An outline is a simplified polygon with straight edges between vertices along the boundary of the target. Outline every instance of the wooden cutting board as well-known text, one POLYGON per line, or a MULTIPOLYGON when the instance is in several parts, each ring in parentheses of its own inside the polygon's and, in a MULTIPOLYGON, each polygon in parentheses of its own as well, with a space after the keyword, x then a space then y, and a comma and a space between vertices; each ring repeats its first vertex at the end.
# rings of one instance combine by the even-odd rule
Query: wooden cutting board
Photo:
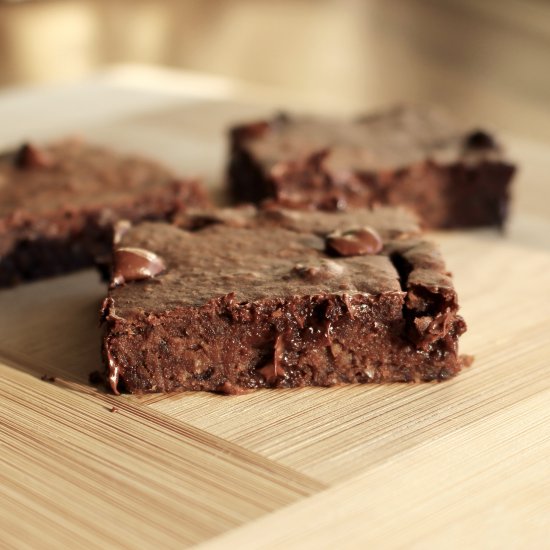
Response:
MULTIPOLYGON (((201 394, 113 396, 88 384, 88 373, 100 367, 98 309, 106 290, 92 271, 0 291, 0 546, 24 548, 179 548, 203 542, 205 548, 330 548, 353 547, 398 548, 544 548, 550 539, 550 197, 550 147, 509 138, 511 152, 523 168, 517 180, 513 220, 505 236, 489 230, 435 234, 452 269, 469 329, 462 341, 462 352, 475 354, 475 364, 452 381, 439 384, 347 387, 259 392, 235 397, 201 394), (55 377, 55 382, 40 380, 43 375, 55 377)), ((237 101, 242 95, 227 88, 186 82, 160 91, 139 89, 134 82, 99 80, 72 87, 35 92, 16 92, 0 96, 1 145, 26 137, 48 137, 76 130, 95 141, 155 155, 186 173, 204 174, 214 187, 221 177, 224 160, 224 129, 229 122, 267 112, 266 104, 237 101)))

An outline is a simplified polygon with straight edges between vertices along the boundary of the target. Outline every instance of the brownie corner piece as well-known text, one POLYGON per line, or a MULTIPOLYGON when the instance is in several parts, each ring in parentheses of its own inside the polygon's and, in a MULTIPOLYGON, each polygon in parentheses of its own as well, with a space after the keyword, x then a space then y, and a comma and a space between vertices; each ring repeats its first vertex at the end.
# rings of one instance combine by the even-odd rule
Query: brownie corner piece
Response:
POLYGON ((330 210, 387 205, 404 205, 416 211, 425 227, 446 228, 489 226, 502 226, 507 218, 510 184, 516 169, 495 137, 485 130, 464 128, 457 124, 441 109, 418 106, 397 106, 352 119, 343 119, 286 115, 233 127, 230 133, 230 160, 228 168, 228 180, 231 193, 237 201, 272 201, 283 207, 330 210))
POLYGON ((404 211, 383 208, 346 213, 302 212, 277 209, 255 210, 249 208, 183 214, 178 225, 145 222, 130 228, 115 245, 113 278, 103 312, 103 357, 112 389, 134 393, 200 390, 234 393, 274 387, 329 386, 339 384, 444 380, 454 375, 463 367, 458 354, 458 339, 466 327, 458 312, 457 295, 437 248, 423 238, 413 218, 404 211))
POLYGON ((142 157, 122 154, 74 139, 39 146, 27 143, 0 156, 0 287, 49 276, 61 274, 92 265, 110 255, 113 226, 118 220, 169 219, 189 207, 207 207, 210 203, 202 186, 196 181, 179 178, 168 169, 156 162, 142 157))

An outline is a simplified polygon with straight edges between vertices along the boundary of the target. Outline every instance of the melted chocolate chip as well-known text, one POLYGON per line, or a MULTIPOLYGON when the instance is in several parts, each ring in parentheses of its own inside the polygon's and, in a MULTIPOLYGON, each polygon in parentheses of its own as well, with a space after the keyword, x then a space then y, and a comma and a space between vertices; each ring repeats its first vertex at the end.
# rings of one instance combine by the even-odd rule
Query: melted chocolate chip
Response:
POLYGON ((468 135, 465 140, 465 146, 469 149, 492 149, 498 146, 495 141, 491 135, 481 130, 476 130, 468 135))
POLYGON ((363 227, 342 231, 336 231, 326 236, 326 243, 327 249, 331 252, 341 256, 371 255, 378 254, 382 249, 383 245, 382 240, 378 233, 373 229, 369 227, 363 227))
POLYGON ((154 277, 165 270, 166 266, 163 260, 154 253, 144 249, 127 247, 116 249, 114 256, 114 269, 112 282, 112 286, 118 286, 126 282, 146 279, 154 277))
POLYGON ((22 169, 45 168, 50 168, 54 165, 54 161, 50 155, 45 151, 30 143, 26 143, 16 152, 14 159, 14 163, 17 167, 22 169))

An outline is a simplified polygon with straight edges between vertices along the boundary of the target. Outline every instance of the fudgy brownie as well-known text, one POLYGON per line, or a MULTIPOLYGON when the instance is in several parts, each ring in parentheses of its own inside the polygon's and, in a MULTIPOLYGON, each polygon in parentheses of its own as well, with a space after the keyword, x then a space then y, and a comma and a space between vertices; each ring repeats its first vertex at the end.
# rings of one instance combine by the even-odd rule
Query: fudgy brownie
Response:
POLYGON ((189 206, 201 207, 210 204, 198 183, 179 179, 167 169, 152 161, 137 157, 120 155, 100 147, 89 145, 77 140, 67 140, 43 147, 27 144, 12 152, 4 153, 0 158, 0 286, 8 286, 19 282, 63 273, 92 265, 95 261, 111 255, 113 223, 122 218, 137 221, 143 219, 168 219, 189 206))
POLYGON ((281 115, 272 119, 235 127, 230 133, 231 147, 228 177, 232 195, 238 201, 260 202, 268 199, 288 208, 310 208, 332 210, 378 205, 404 205, 416 211, 425 227, 440 228, 487 226, 502 226, 507 216, 510 183, 515 170, 493 136, 482 130, 463 131, 437 109, 397 107, 352 120, 337 120, 281 115))
POLYGON ((359 209, 344 214, 315 211, 256 210, 247 208, 180 215, 176 225, 147 222, 120 231, 116 236, 112 284, 101 313, 104 327, 103 356, 113 392, 162 392, 182 390, 203 390, 233 393, 267 387, 327 386, 344 383, 397 382, 444 380, 456 374, 463 364, 457 353, 458 338, 465 330, 465 323, 459 315, 456 292, 436 245, 424 240, 412 215, 393 208, 359 209))

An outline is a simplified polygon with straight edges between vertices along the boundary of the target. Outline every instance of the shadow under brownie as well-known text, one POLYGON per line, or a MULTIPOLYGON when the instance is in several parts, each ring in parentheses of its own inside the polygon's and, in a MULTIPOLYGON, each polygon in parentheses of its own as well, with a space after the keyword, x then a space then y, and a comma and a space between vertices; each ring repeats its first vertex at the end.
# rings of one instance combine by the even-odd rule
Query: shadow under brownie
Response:
POLYGON ((456 292, 436 245, 425 241, 414 218, 404 210, 385 208, 339 213, 243 209, 181 214, 175 224, 143 223, 119 233, 115 246, 112 285, 102 311, 104 330, 103 355, 112 391, 133 393, 202 390, 235 393, 267 387, 327 386, 346 383, 431 381, 452 378, 464 365, 458 354, 458 338, 465 330, 465 323, 459 315, 456 292))

